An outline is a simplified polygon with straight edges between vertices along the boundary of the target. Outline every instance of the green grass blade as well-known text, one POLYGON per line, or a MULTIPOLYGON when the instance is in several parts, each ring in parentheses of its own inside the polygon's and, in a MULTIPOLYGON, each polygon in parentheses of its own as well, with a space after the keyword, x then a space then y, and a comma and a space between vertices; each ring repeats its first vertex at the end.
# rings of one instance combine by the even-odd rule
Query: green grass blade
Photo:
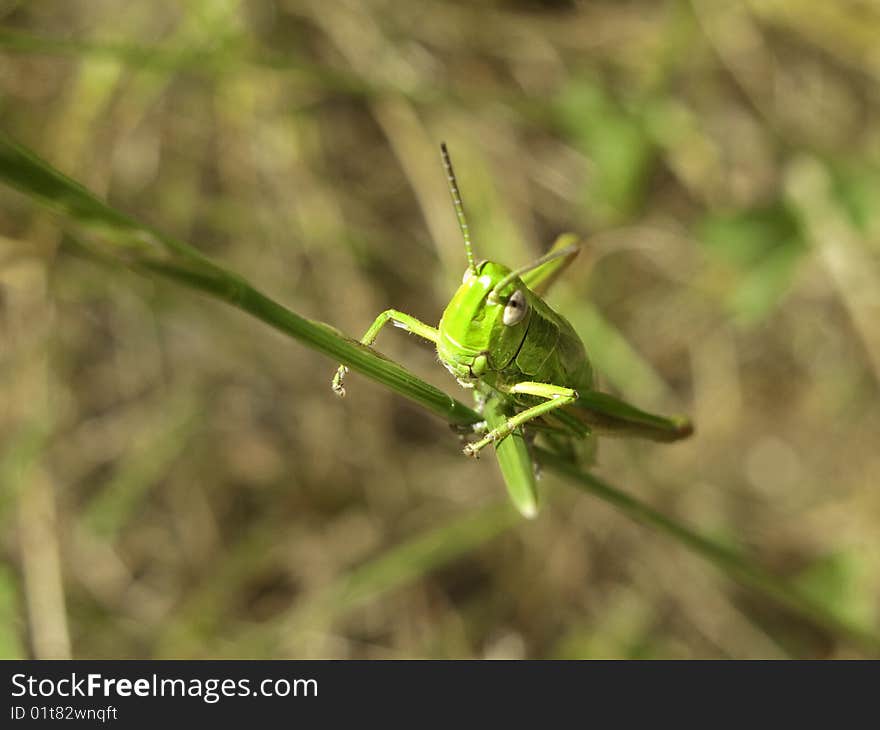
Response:
POLYGON ((60 214, 62 226, 88 251, 141 272, 161 276, 198 290, 239 308, 315 350, 386 386, 444 418, 452 424, 465 425, 482 420, 473 410, 410 373, 403 368, 326 324, 304 318, 264 295, 239 276, 213 263, 192 247, 138 223, 99 200, 87 190, 20 145, 0 134, 0 180, 60 214))
MULTIPOLYGON (((538 497, 532 460, 522 433, 518 430, 495 444, 495 455, 510 498, 517 509, 524 517, 531 518, 536 517, 538 510, 538 497)), ((483 413, 490 429, 503 425, 507 418, 501 398, 490 398, 485 404, 483 413)))
POLYGON ((545 467, 568 478, 579 488, 612 505, 635 521, 665 534, 714 565, 735 581, 760 594, 809 621, 871 653, 880 653, 880 635, 843 619, 784 579, 773 574, 737 550, 705 536, 669 517, 593 475, 579 470, 576 466, 544 449, 536 449, 536 454, 545 467))
POLYGON ((414 580, 469 553, 503 532, 521 522, 510 508, 501 501, 475 509, 446 523, 413 537, 353 570, 330 586, 316 603, 340 612, 359 606, 375 597, 414 580))
MULTIPOLYGON (((254 652, 261 656, 277 656, 294 646, 304 632, 323 631, 347 615, 465 557, 510 529, 522 524, 521 517, 505 502, 493 502, 478 507, 405 539, 339 576, 328 585, 302 598, 286 613, 261 625, 244 625, 239 632, 223 637, 224 650, 231 657, 254 652)), ((224 574, 203 587, 195 600, 179 614, 179 618, 166 627, 164 640, 157 657, 196 655, 217 632, 223 618, 217 607, 226 605, 227 597, 258 568, 272 548, 272 540, 261 533, 252 536, 244 552, 235 551, 235 557, 231 571, 224 566, 224 574)))

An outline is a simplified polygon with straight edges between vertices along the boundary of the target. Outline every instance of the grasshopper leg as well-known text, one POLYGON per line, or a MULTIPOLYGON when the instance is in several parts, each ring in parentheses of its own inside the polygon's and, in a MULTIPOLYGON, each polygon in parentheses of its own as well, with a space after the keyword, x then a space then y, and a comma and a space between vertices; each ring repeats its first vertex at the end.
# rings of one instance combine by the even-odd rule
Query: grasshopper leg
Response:
POLYGON ((498 441, 511 433, 518 427, 553 410, 569 405, 578 399, 578 394, 575 390, 550 384, 525 381, 512 386, 506 391, 511 394, 526 394, 548 399, 509 418, 502 425, 492 429, 481 439, 464 447, 464 454, 471 456, 478 456, 480 450, 491 443, 498 441))
MULTIPOLYGON (((368 346, 372 345, 381 329, 390 321, 395 326, 417 335, 436 344, 439 338, 439 334, 437 329, 425 324, 413 317, 397 310, 389 309, 379 314, 373 323, 361 339, 361 344, 368 346)), ((349 369, 344 365, 339 366, 332 380, 331 386, 334 392, 342 398, 346 392, 343 382, 345 376, 349 369)))

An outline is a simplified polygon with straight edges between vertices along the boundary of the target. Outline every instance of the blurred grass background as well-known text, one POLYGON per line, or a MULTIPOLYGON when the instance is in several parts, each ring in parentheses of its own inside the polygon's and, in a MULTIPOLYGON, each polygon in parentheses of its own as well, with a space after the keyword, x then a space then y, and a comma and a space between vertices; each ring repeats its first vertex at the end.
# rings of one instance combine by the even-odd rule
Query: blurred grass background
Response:
MULTIPOLYGON (((678 446, 602 441, 597 472, 659 508, 755 554, 841 615, 868 627, 880 621, 880 399, 880 5, 863 2, 423 2, 110 2, 0 2, 0 120, 5 131, 127 213, 198 247, 296 311, 359 336, 381 310, 392 306, 434 323, 460 278, 465 259, 438 156, 439 140, 450 144, 479 255, 518 265, 538 255, 560 231, 604 232, 550 299, 582 334, 605 386, 647 409, 692 414, 696 436, 678 446)), ((344 402, 328 388, 335 364, 234 311, 180 289, 66 254, 57 224, 19 194, 0 188, 0 655, 50 657, 839 657, 856 655, 851 647, 732 584, 686 550, 547 475, 544 510, 533 523, 513 516, 492 459, 467 460, 445 423, 353 373, 344 402)), ((376 346, 430 382, 464 399, 429 347, 389 331, 376 346)))

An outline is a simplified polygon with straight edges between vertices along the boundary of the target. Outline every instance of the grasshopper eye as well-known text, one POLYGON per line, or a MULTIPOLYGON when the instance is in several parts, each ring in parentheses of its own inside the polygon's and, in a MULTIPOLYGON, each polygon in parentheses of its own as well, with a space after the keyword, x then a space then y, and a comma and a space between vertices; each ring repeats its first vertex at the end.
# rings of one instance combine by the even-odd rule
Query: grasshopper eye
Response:
POLYGON ((462 283, 466 283, 468 280, 474 276, 474 272, 469 268, 467 268, 464 273, 462 279, 462 283))
POLYGON ((518 323, 523 320, 528 310, 528 306, 522 290, 517 290, 509 299, 505 307, 502 320, 504 325, 510 326, 518 323))

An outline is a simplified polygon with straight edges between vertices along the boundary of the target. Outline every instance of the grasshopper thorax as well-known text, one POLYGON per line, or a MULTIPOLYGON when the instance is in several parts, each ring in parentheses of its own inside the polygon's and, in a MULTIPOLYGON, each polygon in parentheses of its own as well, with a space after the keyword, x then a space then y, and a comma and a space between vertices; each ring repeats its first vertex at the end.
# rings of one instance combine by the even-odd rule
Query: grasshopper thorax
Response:
POLYGON ((467 268, 463 281, 443 313, 439 326, 438 354, 441 361, 462 384, 471 385, 486 373, 501 371, 514 359, 526 335, 531 317, 527 288, 519 278, 510 279, 511 270, 501 264, 485 261, 477 265, 475 271, 467 268), (498 290, 498 285, 503 282, 504 286, 498 290))

